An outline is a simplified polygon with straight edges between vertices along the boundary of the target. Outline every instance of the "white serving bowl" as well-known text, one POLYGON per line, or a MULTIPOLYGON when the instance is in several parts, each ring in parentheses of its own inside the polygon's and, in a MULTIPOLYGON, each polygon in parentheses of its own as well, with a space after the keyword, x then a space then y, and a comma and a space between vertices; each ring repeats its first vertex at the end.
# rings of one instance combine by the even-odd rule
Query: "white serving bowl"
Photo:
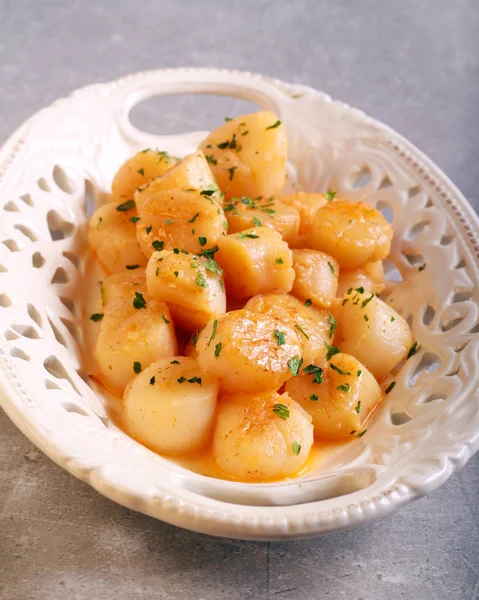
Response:
POLYGON ((479 228, 478 219, 466 200, 437 166, 397 133, 359 111, 305 86, 291 85, 253 74, 209 69, 177 69, 139 73, 113 82, 85 87, 39 112, 18 129, 0 151, 0 367, 3 409, 27 437, 62 467, 117 502, 179 526, 215 535, 249 539, 277 539, 312 536, 361 524, 384 515, 438 487, 479 448, 479 228), (401 369, 395 388, 386 398, 365 435, 334 456, 331 461, 303 478, 276 484, 246 484, 216 480, 189 471, 135 443, 108 419, 102 400, 82 372, 78 283, 83 260, 86 207, 96 193, 108 191, 114 172, 127 157, 143 147, 155 147, 182 156, 194 150, 206 132, 160 137, 137 130, 128 119, 129 110, 141 100, 158 94, 205 92, 239 97, 276 112, 287 127, 289 146, 288 188, 309 191, 337 190, 339 196, 371 203, 392 219, 395 234, 387 272, 391 283, 384 294, 409 321, 421 350, 401 369))

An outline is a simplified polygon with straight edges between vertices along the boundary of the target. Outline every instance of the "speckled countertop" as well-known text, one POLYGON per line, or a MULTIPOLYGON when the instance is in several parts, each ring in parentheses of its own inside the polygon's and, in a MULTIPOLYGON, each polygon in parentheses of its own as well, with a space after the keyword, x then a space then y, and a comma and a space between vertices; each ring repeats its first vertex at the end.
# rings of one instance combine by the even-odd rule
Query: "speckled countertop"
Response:
MULTIPOLYGON (((75 88, 139 70, 172 66, 214 66, 249 70, 313 86, 362 109, 397 129, 435 160, 479 209, 479 3, 475 0, 329 0, 238 0, 114 1, 0 0, 0 142, 33 112, 75 88)), ((381 521, 351 531, 303 542, 261 543, 222 540, 184 531, 115 505, 53 464, 27 441, 0 410, 0 599, 19 600, 175 600, 180 599, 281 600, 476 600, 479 596, 479 456, 469 462, 462 472, 452 477, 440 490, 381 521)), ((214 116, 242 109, 233 100, 185 101, 147 105, 136 112, 137 123, 162 131, 214 126, 214 116)))

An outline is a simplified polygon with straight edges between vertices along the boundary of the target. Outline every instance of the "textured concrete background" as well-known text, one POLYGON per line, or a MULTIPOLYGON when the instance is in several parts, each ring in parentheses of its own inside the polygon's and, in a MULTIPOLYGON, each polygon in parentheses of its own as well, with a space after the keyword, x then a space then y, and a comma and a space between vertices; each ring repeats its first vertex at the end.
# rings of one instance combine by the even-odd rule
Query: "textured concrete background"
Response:
MULTIPOLYGON (((479 4, 477 0, 327 1, 221 0, 117 2, 81 2, 0 0, 0 142, 33 112, 72 89, 139 70, 171 66, 213 66, 246 69, 318 87, 388 123, 424 150, 447 172, 478 209, 479 163, 479 4)), ((440 490, 378 523, 311 541, 273 544, 220 540, 183 531, 116 506, 51 463, 22 436, 2 413, 0 417, 0 598, 18 600, 94 600, 205 599, 358 600, 476 600, 479 596, 479 459, 475 458, 440 490)), ((178 130, 183 122, 190 126, 213 125, 214 116, 239 112, 241 105, 232 101, 163 101, 136 110, 136 121, 157 131, 178 130)))

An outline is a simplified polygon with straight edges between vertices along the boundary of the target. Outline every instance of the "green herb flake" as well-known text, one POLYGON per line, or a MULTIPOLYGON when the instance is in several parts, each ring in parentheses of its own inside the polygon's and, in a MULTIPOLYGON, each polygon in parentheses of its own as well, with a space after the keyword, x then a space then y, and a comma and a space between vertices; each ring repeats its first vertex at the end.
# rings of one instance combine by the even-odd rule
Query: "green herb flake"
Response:
POLYGON ((229 146, 229 142, 228 140, 219 144, 217 144, 217 148, 220 149, 225 149, 229 146))
POLYGON ((234 176, 234 173, 237 168, 238 167, 232 167, 225 170, 229 172, 229 181, 232 181, 234 176))
POLYGON ((337 326, 337 322, 334 316, 330 313, 328 313, 329 317, 328 316, 328 321, 330 325, 330 329, 329 334, 330 339, 332 339, 336 330, 337 326))
POLYGON ((395 317, 393 316, 392 315, 390 321, 393 322, 395 321, 395 317))
POLYGON ((177 382, 181 384, 185 382, 186 381, 186 377, 182 376, 181 377, 177 379, 177 382))
POLYGON ((152 230, 152 226, 150 225, 146 227, 145 230, 148 235, 150 234, 152 230))
POLYGON ((411 357, 417 353, 420 348, 417 343, 417 340, 411 347, 409 350, 407 355, 407 359, 411 358, 411 357))
POLYGON ((200 333, 198 329, 192 337, 191 340, 192 345, 196 348, 197 340, 198 342, 199 333, 200 333))
POLYGON ((308 307, 312 305, 312 301, 311 299, 307 299, 304 303, 304 305, 308 307))
POLYGON ((136 374, 140 373, 142 371, 142 367, 140 362, 136 361, 133 364, 133 369, 136 374))
POLYGON ((396 381, 394 381, 386 388, 385 393, 386 395, 390 393, 392 391, 396 384, 396 381))
POLYGON ((244 131, 242 134, 241 132, 241 136, 245 136, 249 134, 249 130, 244 131))
POLYGON ((142 176, 144 176, 144 170, 142 166, 140 169, 138 169, 137 173, 141 175, 142 176))
POLYGON ((275 262, 277 263, 275 264, 284 264, 284 262, 283 258, 279 257, 281 258, 276 258, 275 262))
POLYGON ((117 205, 116 210, 120 211, 121 212, 125 212, 129 210, 134 209, 136 205, 135 204, 134 200, 129 200, 121 204, 117 205))
POLYGON ((367 431, 367 429, 363 430, 363 431, 358 433, 357 436, 359 438, 361 438, 367 431))
POLYGON ((362 372, 361 370, 357 370, 357 377, 361 377, 360 376, 362 372))
POLYGON ((204 189, 206 190, 202 190, 200 193, 201 196, 210 197, 218 190, 214 189, 204 189))
POLYGON ((225 119, 225 123, 226 122, 232 121, 233 119, 229 117, 225 117, 224 121, 225 119))
POLYGON ((142 153, 143 153, 143 154, 148 152, 152 149, 148 148, 145 149, 139 152, 142 153))
POLYGON ((191 219, 186 222, 190 223, 194 223, 194 222, 200 215, 199 211, 198 213, 195 214, 191 219))
POLYGON ((310 396, 310 400, 313 401, 317 401, 319 400, 319 396, 318 398, 317 394, 313 394, 310 396))
POLYGON ((205 269, 206 269, 211 272, 218 275, 222 275, 223 271, 219 265, 215 260, 211 258, 212 259, 207 259, 206 263, 204 265, 205 269))
POLYGON ((187 380, 189 384, 190 383, 198 383, 201 387, 202 385, 202 381, 201 377, 199 377, 195 376, 187 380))
POLYGON ((301 450, 301 444, 300 444, 296 441, 295 440, 292 444, 292 451, 295 456, 298 456, 301 450))
POLYGON ((152 247, 157 251, 162 251, 164 248, 164 241, 163 241, 156 240, 152 242, 152 247))
POLYGON ((169 321, 163 313, 162 312, 161 317, 165 324, 169 324, 170 323, 170 319, 169 321))
POLYGON ((361 308, 363 308, 375 297, 374 294, 370 294, 372 295, 361 303, 361 308))
POLYGON ((171 364, 179 364, 181 363, 177 360, 174 360, 169 363, 171 364))
POLYGON ((329 261, 328 260, 328 265, 332 274, 334 275, 335 273, 335 268, 333 264, 329 261))
POLYGON ((282 332, 278 330, 275 330, 273 334, 277 342, 277 345, 280 346, 285 344, 285 334, 282 332))
POLYGON ((297 355, 296 355, 288 361, 287 365, 289 369, 293 376, 295 376, 295 377, 299 375, 299 371, 304 360, 297 355))
POLYGON ((92 315, 91 313, 90 319, 95 322, 101 321, 103 319, 104 315, 103 313, 93 313, 92 315))
POLYGON ((215 319, 213 323, 212 333, 207 345, 209 347, 214 338, 215 338, 218 324, 218 320, 215 319))
POLYGON ((266 130, 269 130, 274 129, 280 126, 281 125, 281 121, 279 120, 278 119, 275 123, 270 126, 266 127, 266 130))
POLYGON ((174 219, 168 219, 165 221, 165 225, 170 225, 176 222, 175 221, 174 219))
POLYGON ((210 259, 214 257, 214 255, 218 250, 218 246, 214 246, 208 249, 202 249, 201 251, 201 255, 205 257, 210 259))
POLYGON ((329 361, 332 357, 333 356, 340 353, 340 349, 334 346, 330 346, 325 340, 324 345, 327 349, 326 360, 328 360, 329 361))
POLYGON ((198 240, 201 247, 205 246, 207 242, 207 238, 205 237, 199 237, 198 240))
POLYGON ((330 367, 341 375, 351 375, 351 373, 350 372, 346 372, 341 369, 334 364, 332 363, 330 363, 330 367))
POLYGON ((98 219, 96 229, 99 230, 100 225, 103 219, 101 218, 103 217, 98 217, 98 219))
POLYGON ((303 330, 299 324, 295 323, 295 326, 298 330, 305 338, 309 340, 310 339, 308 334, 303 330))
POLYGON ((363 314, 363 318, 367 323, 369 320, 369 318, 367 314, 365 314, 364 316, 363 314))
POLYGON ((272 409, 275 414, 282 419, 285 420, 290 417, 290 413, 289 408, 285 405, 280 403, 276 403, 272 409))
POLYGON ((355 405, 355 409, 354 409, 357 414, 359 414, 361 409, 361 401, 358 401, 356 407, 355 405))
POLYGON ((129 221, 133 223, 134 224, 136 224, 140 219, 141 218, 137 216, 133 216, 131 217, 130 217, 129 221))
POLYGON ((418 270, 420 272, 424 270, 426 268, 427 264, 428 263, 425 263, 419 267, 418 270))
POLYGON ((146 308, 146 302, 143 295, 139 292, 135 292, 135 297, 133 300, 133 304, 134 308, 138 310, 146 308))
POLYGON ((237 239, 243 239, 247 238, 254 239, 258 239, 260 236, 256 234, 240 232, 238 236, 237 235, 237 239))
POLYGON ((337 389, 345 392, 349 392, 350 390, 350 384, 343 384, 338 386, 337 385, 337 389))
POLYGON ((259 227, 262 226, 262 222, 256 217, 253 217, 253 224, 255 227, 259 227))
POLYGON ((152 376, 149 381, 150 386, 151 385, 154 385, 156 380, 155 377, 156 376, 152 376))
POLYGON ((220 341, 215 347, 215 351, 214 353, 215 357, 219 357, 220 353, 222 349, 222 344, 220 341))
POLYGON ((155 277, 158 277, 160 269, 159 268, 158 266, 156 269, 155 275, 157 276, 155 277))
POLYGON ((128 270, 132 270, 136 269, 140 267, 141 266, 137 264, 135 265, 126 265, 126 269, 128 270))
POLYGON ((173 248, 173 252, 174 254, 179 255, 180 251, 178 248, 173 248))
POLYGON ((177 278, 179 275, 179 271, 174 271, 174 276, 177 278))
POLYGON ((332 201, 335 197, 337 194, 337 192, 335 191, 329 191, 329 190, 325 193, 325 197, 328 202, 332 201))
POLYGON ((198 274, 196 278, 196 284, 200 287, 206 289, 208 286, 206 279, 202 273, 200 272, 198 272, 198 274))
MULTIPOLYGON (((364 291, 364 287, 357 287, 359 288, 355 288, 355 291, 361 294, 363 294, 365 290, 364 291)), ((348 292, 349 294, 349 291, 348 292)))

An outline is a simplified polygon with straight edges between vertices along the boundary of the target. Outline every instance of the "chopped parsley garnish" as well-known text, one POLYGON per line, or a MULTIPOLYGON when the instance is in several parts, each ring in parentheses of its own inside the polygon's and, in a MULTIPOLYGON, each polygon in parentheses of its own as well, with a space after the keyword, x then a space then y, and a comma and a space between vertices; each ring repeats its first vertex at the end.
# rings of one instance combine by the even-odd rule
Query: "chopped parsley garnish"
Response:
POLYGON ((136 269, 140 267, 141 266, 137 264, 135 265, 126 265, 126 269, 128 270, 132 270, 136 269))
POLYGON ((137 223, 140 219, 140 217, 136 216, 131 216, 129 220, 133 223, 137 223))
POLYGON ((229 180, 232 181, 234 174, 234 173, 237 168, 238 167, 232 167, 227 169, 226 169, 229 173, 229 180))
POLYGON ((151 385, 154 385, 156 380, 155 377, 156 376, 152 376, 149 381, 150 386, 151 385))
POLYGON ((135 292, 135 297, 133 300, 133 305, 136 310, 146 308, 146 302, 143 295, 139 292, 135 292))
POLYGON ((135 204, 134 200, 129 200, 121 204, 117 205, 116 209, 119 211, 124 212, 135 208, 135 204))
POLYGON ((351 375, 351 373, 350 372, 346 372, 341 369, 332 363, 330 363, 330 367, 335 371, 339 373, 341 375, 351 375))
POLYGON ((245 136, 248 135, 249 131, 250 130, 248 130, 244 131, 242 134, 241 132, 241 136, 245 136))
POLYGON ((222 275, 223 271, 219 265, 213 258, 207 260, 204 266, 205 268, 206 269, 213 273, 220 275, 222 275))
POLYGON ((98 217, 98 219, 96 229, 99 230, 100 225, 103 219, 101 218, 103 217, 98 217))
POLYGON ((266 130, 274 129, 280 126, 281 125, 281 121, 279 120, 278 119, 275 123, 270 126, 266 127, 266 130))
POLYGON ((229 146, 229 142, 228 140, 219 144, 217 144, 217 148, 222 149, 224 149, 228 147, 229 146))
POLYGON ((218 246, 213 246, 212 248, 206 249, 202 249, 201 251, 201 255, 207 258, 211 259, 215 256, 214 255, 218 250, 218 246))
POLYGON ((357 434, 358 439, 359 438, 363 436, 367 431, 367 429, 366 429, 361 432, 357 434))
POLYGON ((396 385, 396 381, 394 381, 386 388, 385 393, 386 395, 390 393, 395 386, 396 385))
POLYGON ((340 353, 340 349, 334 346, 330 346, 325 340, 324 344, 327 350, 326 359, 327 360, 329 361, 332 357, 333 356, 340 353))
POLYGON ((215 159, 213 155, 205 155, 205 157, 208 163, 211 164, 215 165, 217 164, 217 160, 215 159))
POLYGON ((360 376, 362 372, 361 370, 357 370, 357 377, 361 377, 360 376))
POLYGON ((330 339, 332 339, 334 335, 337 326, 337 322, 334 316, 330 313, 328 313, 329 317, 328 316, 328 321, 330 325, 330 329, 329 334, 330 339))
POLYGON ((174 254, 179 255, 180 251, 178 248, 173 248, 173 252, 174 254))
POLYGON ((169 363, 171 364, 179 364, 181 363, 177 360, 174 360, 169 363))
POLYGON ((337 192, 335 191, 329 191, 329 190, 325 193, 325 197, 328 202, 333 200, 337 194, 337 192))
POLYGON ((280 403, 276 403, 273 408, 273 412, 282 419, 285 420, 290 417, 290 413, 289 408, 285 405, 280 403))
POLYGON ((209 347, 214 338, 215 338, 218 324, 218 320, 215 319, 213 323, 212 333, 207 345, 209 347))
POLYGON ((155 275, 157 276, 155 277, 158 277, 160 269, 159 268, 158 266, 156 269, 155 275))
POLYGON ((306 307, 307 306, 308 307, 312 305, 312 301, 311 299, 307 299, 304 303, 306 307))
POLYGON ((316 394, 312 394, 310 397, 310 400, 313 401, 318 401, 319 399, 319 398, 316 394))
POLYGON ((301 450, 301 444, 300 444, 296 441, 295 440, 292 444, 292 450, 294 455, 297 456, 298 456, 301 450))
POLYGON ((260 236, 256 234, 240 232, 238 236, 237 235, 237 239, 243 239, 247 238, 254 239, 258 239, 260 236))
POLYGON ((198 329, 192 337, 191 340, 192 345, 196 348, 196 344, 199 336, 199 331, 198 329))
POLYGON ((425 263, 419 267, 418 270, 420 272, 424 270, 426 268, 427 264, 428 263, 425 263))
POLYGON ((200 213, 196 213, 191 219, 186 222, 190 223, 194 223, 194 222, 200 215, 200 213))
POLYGON ((302 328, 299 324, 295 323, 295 326, 298 330, 305 338, 309 340, 310 339, 309 336, 302 328))
POLYGON ((328 260, 328 265, 332 274, 335 274, 335 268, 333 264, 329 261, 328 260))
POLYGON ((169 321, 163 313, 161 315, 162 320, 166 323, 164 324, 168 324, 170 323, 170 319, 169 321))
POLYGON ((177 278, 179 275, 179 271, 174 271, 174 276, 177 278))
POLYGON ((200 272, 198 272, 198 274, 196 278, 196 284, 200 287, 205 289, 208 287, 206 279, 202 273, 200 272))
POLYGON ((133 369, 136 374, 140 373, 142 371, 142 367, 140 362, 136 361, 133 364, 133 369))
POLYGON ((361 405, 361 401, 358 401, 356 406, 355 407, 355 412, 359 414, 360 413, 361 405))
POLYGON ((150 225, 146 227, 145 230, 148 235, 149 235, 152 230, 152 226, 150 225))
POLYGON ((142 166, 140 169, 138 169, 137 173, 141 175, 142 176, 144 176, 144 170, 142 166))
POLYGON ((165 225, 169 225, 174 223, 176 221, 173 219, 168 219, 165 221, 165 225))
POLYGON ((338 386, 337 385, 337 389, 345 392, 349 392, 350 390, 350 384, 343 384, 338 386))
POLYGON ((275 262, 277 263, 275 264, 284 264, 284 262, 283 258, 279 257, 281 258, 276 258, 275 262))
POLYGON ((361 308, 363 308, 375 297, 374 294, 370 294, 372 295, 361 303, 361 308))
POLYGON ((285 334, 282 332, 278 330, 275 330, 274 332, 274 336, 276 339, 278 347, 285 344, 285 334))
POLYGON ((224 121, 225 119, 225 123, 226 122, 232 121, 232 118, 228 117, 225 117, 224 121))
POLYGON ((162 251, 164 247, 164 241, 163 241, 156 240, 152 242, 152 247, 157 251, 162 251))
POLYGON ((219 357, 220 353, 222 349, 222 344, 220 341, 215 347, 215 351, 214 353, 215 357, 219 357))
POLYGON ((103 313, 93 313, 90 317, 91 320, 95 322, 101 321, 103 319, 104 315, 103 313))
POLYGON ((181 384, 185 382, 186 381, 186 377, 182 376, 181 377, 177 379, 177 382, 181 384))
POLYGON ((215 189, 204 189, 206 190, 202 190, 200 193, 201 196, 211 197, 217 190, 215 189))
POLYGON ((202 385, 202 381, 201 377, 200 377, 195 376, 187 380, 190 383, 197 383, 201 386, 202 385))
POLYGON ((369 318, 367 314, 365 314, 364 316, 363 314, 363 318, 367 323, 369 320, 369 318))
POLYGON ((390 321, 393 322, 395 321, 395 317, 393 316, 392 315, 390 321))
POLYGON ((287 365, 289 369, 293 376, 297 376, 299 375, 299 371, 303 362, 303 359, 296 355, 288 361, 287 365))
POLYGON ((419 349, 417 342, 417 340, 411 347, 409 350, 407 355, 407 359, 408 359, 417 353, 419 349))
POLYGON ((146 153, 150 151, 151 149, 149 148, 147 148, 139 152, 142 153, 146 153))
POLYGON ((259 227, 262 226, 262 222, 256 217, 253 217, 253 223, 255 227, 259 227))
POLYGON ((207 242, 207 238, 205 237, 199 237, 198 239, 200 246, 204 247, 207 242))
POLYGON ((313 364, 311 364, 306 367, 302 370, 306 374, 314 374, 313 383, 320 384, 323 382, 323 369, 313 364))

